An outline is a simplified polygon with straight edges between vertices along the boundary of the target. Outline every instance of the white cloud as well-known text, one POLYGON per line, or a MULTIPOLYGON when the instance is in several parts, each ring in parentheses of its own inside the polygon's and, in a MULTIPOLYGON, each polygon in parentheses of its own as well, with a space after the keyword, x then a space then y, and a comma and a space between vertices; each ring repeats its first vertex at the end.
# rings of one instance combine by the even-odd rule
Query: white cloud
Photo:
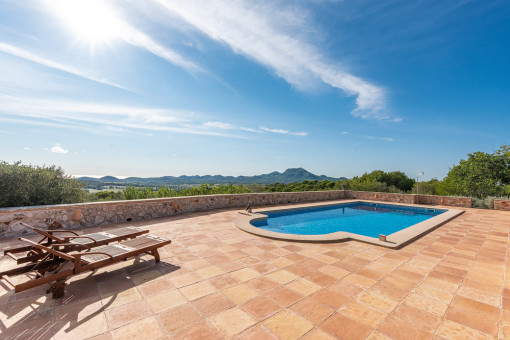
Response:
POLYGON ((217 136, 236 138, 244 138, 248 137, 243 132, 259 133, 268 132, 300 136, 306 136, 307 132, 292 132, 287 130, 262 128, 256 129, 218 121, 197 122, 190 119, 196 113, 187 111, 144 107, 136 107, 106 104, 91 104, 83 102, 64 100, 39 99, 27 97, 19 97, 0 94, 0 114, 0 121, 6 122, 36 125, 57 128, 74 128, 100 134, 100 131, 111 133, 123 133, 142 134, 153 137, 152 131, 217 136))
POLYGON ((313 42, 313 37, 306 37, 303 32, 309 32, 310 22, 304 9, 297 7, 296 3, 286 6, 279 2, 266 1, 258 2, 238 0, 234 1, 216 0, 203 1, 195 0, 154 0, 173 14, 178 16, 211 38, 231 47, 233 51, 256 61, 272 70, 279 76, 300 90, 307 90, 314 81, 319 81, 339 89, 352 96, 357 96, 356 101, 357 107, 351 112, 354 116, 366 119, 389 120, 391 118, 386 109, 386 97, 384 89, 349 73, 336 63, 330 62, 313 42))
POLYGON ((85 79, 104 84, 125 90, 130 91, 130 90, 118 84, 109 81, 86 73, 74 68, 51 60, 41 57, 23 49, 6 43, 0 42, 0 51, 47 67, 51 68, 71 74, 85 79))
POLYGON ((301 136, 306 136, 309 134, 306 132, 292 132, 288 130, 282 129, 272 129, 265 127, 261 126, 260 129, 261 130, 268 132, 280 134, 290 135, 301 136))
POLYGON ((236 126, 232 124, 228 123, 220 122, 206 122, 202 125, 205 127, 208 127, 222 129, 230 130, 232 129, 236 129, 236 126))
POLYGON ((162 58, 175 65, 183 68, 191 73, 204 72, 204 71, 200 66, 177 53, 163 46, 155 41, 145 34, 133 28, 126 25, 126 29, 122 37, 125 41, 133 45, 144 49, 162 58))
POLYGON ((69 150, 64 149, 61 145, 57 143, 49 150, 53 153, 65 154, 69 152, 69 150))
POLYGON ((261 127, 258 129, 251 128, 228 123, 220 122, 205 122, 202 126, 206 128, 213 128, 227 130, 237 130, 250 132, 254 133, 258 133, 260 134, 266 132, 282 134, 290 135, 305 136, 309 134, 306 132, 292 132, 288 130, 280 129, 272 129, 265 127, 261 127))
POLYGON ((257 129, 250 128, 246 127, 239 127, 240 130, 249 132, 258 133, 263 133, 263 132, 257 129))
POLYGON ((121 127, 111 126, 103 126, 103 129, 114 132, 130 132, 130 131, 121 127))
POLYGON ((31 150, 31 148, 29 147, 25 147, 27 146, 23 147, 23 149, 29 151, 27 150, 31 150))
POLYGON ((342 135, 346 135, 350 133, 345 131, 344 131, 343 130, 342 135))

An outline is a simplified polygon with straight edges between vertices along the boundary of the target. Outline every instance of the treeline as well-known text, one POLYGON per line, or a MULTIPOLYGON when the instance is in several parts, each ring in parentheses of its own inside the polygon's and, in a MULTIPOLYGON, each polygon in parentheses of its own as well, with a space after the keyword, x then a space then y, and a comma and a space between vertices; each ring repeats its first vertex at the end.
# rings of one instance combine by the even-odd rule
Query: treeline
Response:
MULTIPOLYGON (((356 176, 351 179, 341 180, 336 182, 327 180, 321 181, 304 181, 300 183, 291 183, 287 184, 277 183, 271 184, 266 187, 264 191, 271 192, 286 192, 309 191, 334 190, 344 190, 367 191, 383 192, 404 193, 411 193, 416 191, 415 184, 415 180, 406 176, 402 171, 385 172, 380 170, 377 170, 370 173, 366 173, 359 177, 356 176)), ((435 182, 439 182, 435 179, 428 182, 420 182, 420 194, 435 194, 436 188, 435 182)))
POLYGON ((222 185, 202 184, 199 186, 185 188, 177 190, 169 187, 161 187, 157 188, 147 187, 148 188, 129 186, 121 191, 104 191, 88 194, 87 201, 91 202, 98 201, 125 200, 142 199, 157 198, 174 197, 221 194, 229 194, 250 193, 255 191, 246 186, 242 185, 222 185))
POLYGON ((123 190, 104 191, 89 193, 82 190, 83 183, 65 174, 61 167, 24 165, 20 162, 8 163, 0 160, 0 207, 10 207, 103 201, 204 195, 249 193, 258 192, 294 192, 301 191, 346 190, 403 193, 416 193, 419 187, 419 194, 430 195, 461 196, 472 197, 474 207, 491 208, 493 197, 510 197, 510 146, 504 145, 492 153, 476 152, 469 154, 467 160, 462 160, 449 171, 447 176, 441 181, 436 179, 418 183, 401 171, 386 172, 378 170, 348 179, 339 181, 321 180, 313 180, 286 184, 278 183, 263 185, 204 184, 182 188, 161 187, 157 188, 128 186, 123 190))
POLYGON ((199 186, 176 190, 166 187, 161 187, 156 190, 152 188, 137 188, 130 186, 123 191, 124 199, 130 200, 132 199, 155 198, 188 196, 226 194, 232 194, 249 193, 254 191, 243 185, 231 185, 233 184, 225 185, 221 184, 217 185, 209 184, 202 184, 199 186))

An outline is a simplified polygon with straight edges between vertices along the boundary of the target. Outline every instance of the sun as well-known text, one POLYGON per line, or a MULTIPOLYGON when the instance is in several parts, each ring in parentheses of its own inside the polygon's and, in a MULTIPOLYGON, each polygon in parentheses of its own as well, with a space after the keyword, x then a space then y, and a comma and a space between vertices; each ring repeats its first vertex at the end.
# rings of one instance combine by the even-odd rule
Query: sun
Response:
POLYGON ((107 4, 106 0, 52 0, 47 2, 50 7, 52 12, 60 18, 68 29, 72 32, 76 39, 89 43, 91 45, 99 45, 110 41, 121 36, 125 25, 118 17, 113 9, 107 4))

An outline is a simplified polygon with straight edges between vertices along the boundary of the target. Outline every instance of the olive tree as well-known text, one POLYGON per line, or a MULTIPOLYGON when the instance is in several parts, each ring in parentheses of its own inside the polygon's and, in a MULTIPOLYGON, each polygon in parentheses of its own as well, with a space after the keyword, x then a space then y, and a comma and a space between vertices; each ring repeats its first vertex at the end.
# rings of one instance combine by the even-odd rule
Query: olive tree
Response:
POLYGON ((81 189, 83 185, 80 181, 69 176, 64 173, 63 169, 54 165, 48 166, 42 166, 24 165, 20 161, 10 164, 4 161, 0 161, 0 207, 11 207, 71 203, 82 202, 84 197, 84 193, 81 189))

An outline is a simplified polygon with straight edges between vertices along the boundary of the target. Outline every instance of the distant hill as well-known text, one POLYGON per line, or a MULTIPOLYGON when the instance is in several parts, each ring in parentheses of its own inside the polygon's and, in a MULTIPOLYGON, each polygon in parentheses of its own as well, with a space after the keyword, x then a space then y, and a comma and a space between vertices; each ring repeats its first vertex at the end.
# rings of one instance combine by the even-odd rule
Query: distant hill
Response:
POLYGON ((301 182, 305 180, 317 180, 321 181, 325 180, 336 181, 346 179, 345 177, 335 178, 329 177, 322 175, 315 175, 302 168, 292 168, 286 170, 282 173, 276 171, 272 173, 253 176, 240 176, 236 177, 232 176, 210 175, 200 176, 188 176, 184 175, 179 177, 169 176, 145 178, 135 177, 129 177, 122 180, 112 176, 107 176, 99 178, 83 177, 79 177, 78 179, 92 185, 102 184, 103 185, 133 185, 138 186, 193 185, 205 183, 214 184, 270 184, 279 182, 285 184, 295 182, 301 182))

